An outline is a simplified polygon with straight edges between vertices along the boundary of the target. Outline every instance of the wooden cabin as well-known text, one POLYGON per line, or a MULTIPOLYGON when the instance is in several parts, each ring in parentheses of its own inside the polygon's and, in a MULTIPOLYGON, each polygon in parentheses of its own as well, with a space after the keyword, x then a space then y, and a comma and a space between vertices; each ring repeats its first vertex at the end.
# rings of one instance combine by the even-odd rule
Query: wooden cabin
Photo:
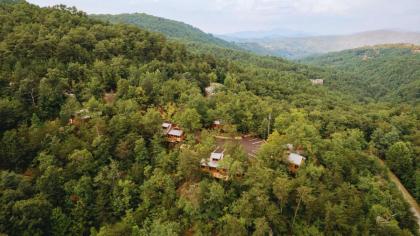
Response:
POLYGON ((172 143, 180 142, 184 141, 185 138, 184 133, 181 129, 173 127, 167 134, 167 140, 172 143))
POLYGON ((201 162, 201 169, 205 172, 209 173, 214 177, 218 179, 227 180, 228 180, 228 177, 226 169, 220 167, 220 161, 223 160, 224 154, 224 150, 219 148, 218 148, 212 152, 208 160, 204 160, 204 158, 201 162))
POLYGON ((289 153, 288 157, 287 159, 289 164, 288 168, 290 172, 295 173, 297 172, 299 168, 303 165, 306 158, 296 153, 289 153))
POLYGON ((165 136, 166 136, 168 142, 173 143, 175 143, 184 141, 185 137, 185 135, 182 129, 179 128, 175 125, 169 122, 165 122, 163 123, 162 124, 162 131, 165 136))

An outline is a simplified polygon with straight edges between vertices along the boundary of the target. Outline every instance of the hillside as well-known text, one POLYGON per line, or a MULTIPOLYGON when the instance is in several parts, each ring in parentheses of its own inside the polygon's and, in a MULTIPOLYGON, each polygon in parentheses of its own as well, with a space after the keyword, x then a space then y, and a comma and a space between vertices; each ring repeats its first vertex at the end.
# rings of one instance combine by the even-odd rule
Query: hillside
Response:
POLYGON ((182 22, 167 19, 150 15, 143 13, 135 13, 133 14, 121 14, 115 15, 105 14, 89 15, 93 18, 102 20, 107 21, 113 23, 121 23, 134 25, 147 30, 161 33, 170 38, 184 41, 190 43, 190 42, 204 44, 208 44, 214 46, 236 49, 240 49, 233 44, 216 37, 210 34, 208 34, 197 28, 182 22))
POLYGON ((328 54, 320 56, 311 57, 300 60, 300 62, 307 64, 324 67, 345 72, 352 75, 353 80, 338 80, 336 86, 349 90, 360 91, 362 96, 383 100, 394 101, 419 102, 420 98, 420 46, 408 45, 384 45, 378 46, 361 48, 328 54))
POLYGON ((43 8, 27 3, 0 4, 0 62, 0 234, 19 235, 271 235, 418 235, 418 227, 414 216, 395 185, 388 179, 387 170, 378 162, 378 157, 384 158, 406 183, 411 193, 420 199, 420 191, 416 179, 419 150, 417 109, 407 104, 394 105, 364 101, 330 88, 328 82, 339 78, 326 71, 277 58, 261 57, 220 47, 210 53, 196 53, 194 48, 132 25, 112 24, 90 18, 83 12, 63 6, 43 8), (325 86, 313 86, 309 81, 316 78, 325 79, 325 86), (219 89, 210 95, 205 93, 207 87, 216 83, 219 89))
POLYGON ((305 37, 283 37, 259 39, 242 39, 237 41, 237 45, 252 51, 266 55, 280 56, 293 59, 297 59, 313 55, 314 54, 321 54, 366 46, 372 46, 382 44, 394 44, 401 43, 420 44, 420 33, 416 32, 390 31, 391 30, 381 30, 377 31, 371 31, 348 35, 317 36, 305 37))

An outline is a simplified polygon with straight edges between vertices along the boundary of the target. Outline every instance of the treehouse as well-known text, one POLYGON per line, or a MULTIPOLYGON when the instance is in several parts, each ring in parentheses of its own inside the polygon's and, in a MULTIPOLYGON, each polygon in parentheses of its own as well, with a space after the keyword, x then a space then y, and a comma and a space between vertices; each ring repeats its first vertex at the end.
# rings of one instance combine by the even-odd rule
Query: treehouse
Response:
POLYGON ((290 153, 288 156, 287 160, 289 164, 289 168, 288 166, 290 172, 295 173, 297 172, 299 168, 303 165, 306 158, 296 153, 290 153))
POLYGON ((166 137, 168 142, 173 143, 182 142, 185 138, 185 136, 183 130, 179 128, 175 125, 169 122, 166 122, 162 123, 162 131, 163 133, 166 137))
POLYGON ((220 161, 223 160, 224 154, 224 150, 220 148, 218 148, 212 152, 208 160, 201 160, 201 169, 205 172, 209 173, 214 177, 218 179, 227 180, 228 178, 227 172, 225 168, 220 167, 220 161))

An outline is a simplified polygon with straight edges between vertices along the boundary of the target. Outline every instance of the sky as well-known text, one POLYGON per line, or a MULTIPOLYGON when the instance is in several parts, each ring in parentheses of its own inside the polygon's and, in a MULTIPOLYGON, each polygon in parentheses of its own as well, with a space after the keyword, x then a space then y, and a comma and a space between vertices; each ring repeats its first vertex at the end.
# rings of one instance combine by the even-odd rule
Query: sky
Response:
POLYGON ((76 7, 80 10, 90 13, 105 13, 112 14, 141 12, 187 23, 197 27, 208 33, 223 34, 244 31, 263 31, 277 29, 285 29, 299 31, 317 35, 334 34, 343 34, 380 29, 396 29, 414 31, 420 31, 420 0, 292 0, 29 0, 29 2, 42 6, 47 6, 59 4, 63 4, 76 7))

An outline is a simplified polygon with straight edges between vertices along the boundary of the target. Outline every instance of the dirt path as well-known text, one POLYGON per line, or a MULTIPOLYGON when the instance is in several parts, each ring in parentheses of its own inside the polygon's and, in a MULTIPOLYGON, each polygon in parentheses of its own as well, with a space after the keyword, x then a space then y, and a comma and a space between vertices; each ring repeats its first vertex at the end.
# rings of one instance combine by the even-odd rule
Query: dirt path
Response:
MULTIPOLYGON (((410 193, 408 191, 400 181, 398 177, 388 169, 388 174, 391 180, 392 181, 396 184, 399 190, 402 194, 405 200, 409 203, 410 207, 410 209, 413 213, 417 219, 417 222, 420 228, 420 208, 417 202, 414 197, 412 197, 410 193)), ((380 161, 384 166, 385 164, 383 160, 380 160, 380 161)))

